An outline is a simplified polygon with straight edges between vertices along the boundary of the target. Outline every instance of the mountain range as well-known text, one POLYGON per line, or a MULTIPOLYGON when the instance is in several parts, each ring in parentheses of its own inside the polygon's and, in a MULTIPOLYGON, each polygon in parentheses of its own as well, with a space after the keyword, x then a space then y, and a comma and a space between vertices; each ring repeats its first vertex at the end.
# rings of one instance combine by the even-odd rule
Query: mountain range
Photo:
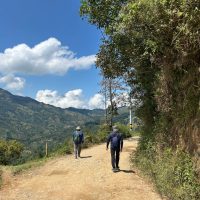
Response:
MULTIPOLYGON (((101 109, 97 109, 91 110, 85 109, 69 108, 63 109, 39 102, 29 97, 25 97, 14 95, 7 91, 0 88, 0 139, 14 139, 19 141, 25 145, 27 149, 31 149, 33 151, 37 151, 41 148, 43 148, 43 146, 46 141, 50 141, 52 148, 62 143, 71 135, 76 126, 87 127, 94 127, 99 125, 103 123, 105 111, 101 109)), ((115 120, 123 122, 128 123, 128 108, 121 108, 118 115, 115 120)))

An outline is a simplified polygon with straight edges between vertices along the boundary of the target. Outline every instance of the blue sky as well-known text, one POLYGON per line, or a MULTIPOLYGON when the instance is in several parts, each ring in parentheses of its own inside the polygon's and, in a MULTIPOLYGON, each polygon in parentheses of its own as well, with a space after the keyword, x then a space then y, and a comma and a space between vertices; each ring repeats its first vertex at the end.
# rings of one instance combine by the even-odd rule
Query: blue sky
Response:
POLYGON ((1 29, 0 34, 0 87, 8 90, 13 93, 25 96, 29 96, 43 102, 64 108, 71 106, 82 108, 96 108, 102 106, 102 97, 98 94, 100 77, 97 70, 94 65, 95 55, 98 51, 100 43, 100 33, 95 26, 90 25, 86 20, 82 20, 79 14, 80 0, 4 0, 0 0, 0 25, 1 29))

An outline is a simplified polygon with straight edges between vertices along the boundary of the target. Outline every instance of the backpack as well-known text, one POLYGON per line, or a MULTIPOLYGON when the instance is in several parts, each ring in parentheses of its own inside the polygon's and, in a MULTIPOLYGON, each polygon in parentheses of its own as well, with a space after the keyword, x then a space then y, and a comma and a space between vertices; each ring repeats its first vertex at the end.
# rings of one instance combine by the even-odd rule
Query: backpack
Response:
POLYGON ((119 148, 120 146, 120 135, 118 134, 114 134, 111 140, 111 144, 113 148, 119 148))
POLYGON ((74 142, 75 144, 79 144, 80 142, 80 134, 76 132, 74 134, 74 142))

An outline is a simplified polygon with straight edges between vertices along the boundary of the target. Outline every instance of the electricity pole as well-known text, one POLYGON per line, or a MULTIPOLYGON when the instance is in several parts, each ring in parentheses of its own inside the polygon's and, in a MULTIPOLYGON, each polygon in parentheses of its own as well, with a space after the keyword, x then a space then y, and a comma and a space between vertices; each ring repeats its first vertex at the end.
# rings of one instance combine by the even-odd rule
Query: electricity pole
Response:
POLYGON ((129 119, 130 117, 129 122, 130 131, 132 131, 132 105, 131 96, 131 92, 130 90, 129 97, 129 101, 130 105, 129 106, 130 112, 129 119))

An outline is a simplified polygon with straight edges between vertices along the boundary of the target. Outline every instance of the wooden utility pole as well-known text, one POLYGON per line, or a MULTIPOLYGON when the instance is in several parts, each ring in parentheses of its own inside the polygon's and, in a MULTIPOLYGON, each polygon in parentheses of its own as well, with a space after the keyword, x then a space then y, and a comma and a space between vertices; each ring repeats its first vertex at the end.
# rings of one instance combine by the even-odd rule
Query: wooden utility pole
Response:
POLYGON ((48 157, 48 142, 46 140, 45 151, 46 149, 45 153, 46 151, 45 156, 48 157))
POLYGON ((45 145, 45 156, 48 157, 48 142, 52 141, 51 138, 50 140, 46 140, 45 145))

